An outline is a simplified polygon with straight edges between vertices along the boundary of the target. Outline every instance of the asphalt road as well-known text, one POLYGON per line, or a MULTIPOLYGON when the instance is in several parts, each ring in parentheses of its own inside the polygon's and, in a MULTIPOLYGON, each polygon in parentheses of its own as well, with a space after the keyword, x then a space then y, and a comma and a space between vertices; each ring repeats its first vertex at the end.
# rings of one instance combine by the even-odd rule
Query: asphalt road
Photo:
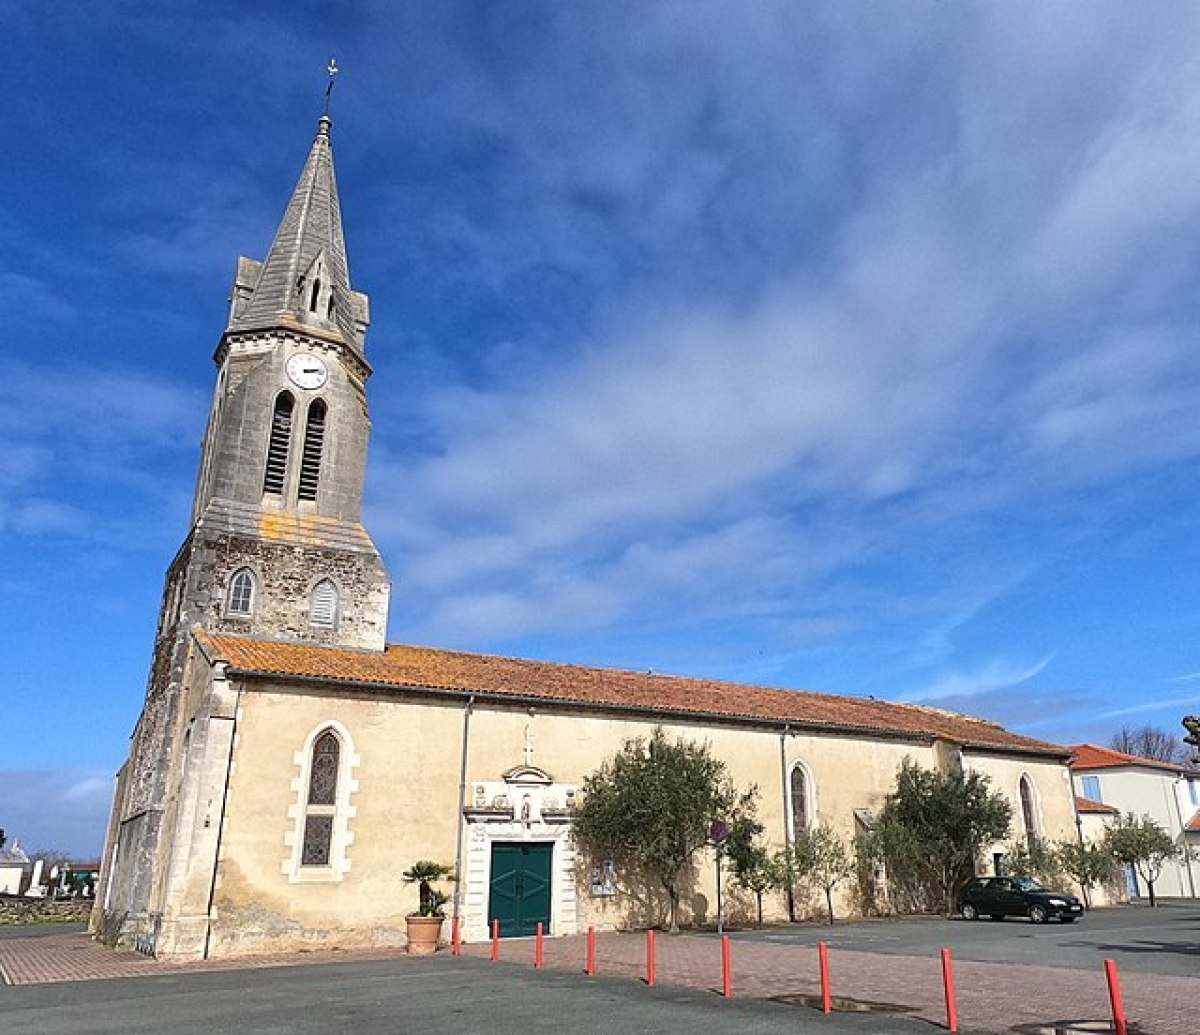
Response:
POLYGON ((353 1032, 447 1035, 517 1033, 521 1035, 655 1032, 671 1035, 729 1031, 744 1035, 794 1035, 799 1028, 818 1023, 826 1035, 929 1035, 928 1023, 891 1015, 820 1014, 806 1008, 750 999, 725 1000, 713 993, 666 986, 652 988, 624 979, 586 978, 576 973, 498 967, 485 960, 397 959, 378 962, 181 974, 170 976, 22 986, 0 986, 0 1032, 10 1035, 284 1035, 353 1032))
POLYGON ((733 938, 797 944, 815 944, 823 939, 832 948, 898 955, 931 955, 948 946, 955 959, 1091 969, 1102 967, 1104 958, 1114 958, 1122 971, 1200 978, 1200 906, 1194 902, 1168 901, 1154 909, 1141 905, 1095 910, 1073 924, 1049 923, 1035 926, 1023 918, 1008 918, 1004 921, 951 919, 928 917, 839 922, 834 925, 805 924, 759 931, 733 932, 733 938))

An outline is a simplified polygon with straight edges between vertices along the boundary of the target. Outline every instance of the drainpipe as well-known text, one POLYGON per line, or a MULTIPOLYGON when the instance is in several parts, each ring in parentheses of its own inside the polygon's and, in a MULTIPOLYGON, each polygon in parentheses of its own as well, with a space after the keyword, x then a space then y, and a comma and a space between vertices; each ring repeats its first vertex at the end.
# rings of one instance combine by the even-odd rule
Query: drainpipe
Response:
POLYGON ((795 901, 793 883, 790 877, 792 852, 792 843, 788 811, 789 796, 788 791, 789 780, 786 753, 786 738, 790 732, 790 725, 785 724, 780 734, 780 752, 782 807, 784 826, 785 851, 789 862, 788 870, 789 876, 786 891, 789 921, 795 922, 795 901))
POLYGON ((461 913, 462 860, 465 817, 465 806, 470 724, 475 698, 473 693, 468 699, 464 709, 461 754, 457 825, 456 850, 454 869, 454 884, 452 914, 453 920, 457 921, 461 913))

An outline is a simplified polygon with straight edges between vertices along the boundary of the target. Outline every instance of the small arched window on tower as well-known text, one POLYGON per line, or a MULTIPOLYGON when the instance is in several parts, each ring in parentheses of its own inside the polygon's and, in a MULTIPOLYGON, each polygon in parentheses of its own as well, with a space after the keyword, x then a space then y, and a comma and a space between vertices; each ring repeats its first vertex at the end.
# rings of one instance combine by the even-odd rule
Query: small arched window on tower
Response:
POLYGON ((263 490, 265 494, 281 495, 285 484, 290 446, 294 401, 292 395, 285 391, 277 397, 273 410, 264 477, 263 490))
POLYGON ((332 629, 336 621, 338 598, 337 590, 333 582, 329 579, 323 579, 314 586, 311 594, 309 620, 311 626, 315 628, 332 629))
POLYGON ((302 451, 298 491, 298 499, 311 501, 316 500, 318 487, 325 429, 327 408, 323 400, 317 398, 309 405, 302 451))
POLYGON ((790 812, 793 838, 802 834, 809 829, 808 782, 804 768, 799 764, 795 764, 791 770, 789 782, 790 812))
POLYGON ((326 314, 326 318, 332 320, 334 316, 335 304, 335 292, 332 288, 329 294, 326 314))
POLYGON ((340 755, 340 744, 333 730, 325 729, 315 740, 312 746, 300 866, 328 866, 330 861, 336 805, 340 755))
POLYGON ((1037 821, 1035 792, 1030 778, 1026 775, 1020 777, 1019 790, 1023 823, 1027 842, 1031 850, 1035 848, 1039 837, 1039 832, 1037 821))
POLYGON ((253 614, 255 590, 255 581, 253 573, 247 568, 241 568, 235 572, 229 584, 226 610, 228 615, 239 616, 249 616, 253 614))
POLYGON ((310 311, 316 313, 318 310, 318 306, 321 289, 321 280, 318 278, 314 280, 312 287, 309 307, 310 311))

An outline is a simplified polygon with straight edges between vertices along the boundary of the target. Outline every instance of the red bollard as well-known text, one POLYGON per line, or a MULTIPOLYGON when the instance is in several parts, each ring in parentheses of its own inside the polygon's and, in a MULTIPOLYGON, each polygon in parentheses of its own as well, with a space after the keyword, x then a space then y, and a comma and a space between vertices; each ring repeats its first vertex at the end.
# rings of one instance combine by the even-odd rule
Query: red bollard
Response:
POLYGON ((1127 1023, 1124 1009, 1116 963, 1113 959, 1106 959, 1104 962, 1116 1035, 1127 1035, 1127 1023))
POLYGON ((452 952, 454 956, 461 956, 461 924, 460 917, 454 916, 452 920, 452 952))
POLYGON ((729 935, 722 935, 722 995, 727 998, 732 998, 732 975, 731 944, 729 935))
POLYGON ((655 944, 655 932, 652 928, 647 931, 647 976, 646 978, 648 986, 654 986, 656 977, 655 944))
POLYGON ((947 1027, 950 1032, 957 1033, 959 1029, 957 1012, 952 959, 949 948, 942 947, 941 956, 947 1017, 947 1027))
POLYGON ((534 965, 536 969, 541 969, 543 965, 544 953, 544 922, 538 921, 536 927, 535 958, 534 965))
POLYGON ((589 926, 587 930, 587 958, 585 968, 585 974, 589 976, 594 976, 596 967, 595 944, 595 930, 593 926, 589 926))
POLYGON ((496 962, 499 958, 500 942, 500 922, 497 918, 492 921, 492 937, 491 960, 496 962))
POLYGON ((818 945, 822 999, 822 1009, 825 1014, 830 1014, 832 1010, 832 999, 831 995, 827 944, 822 940, 818 945))

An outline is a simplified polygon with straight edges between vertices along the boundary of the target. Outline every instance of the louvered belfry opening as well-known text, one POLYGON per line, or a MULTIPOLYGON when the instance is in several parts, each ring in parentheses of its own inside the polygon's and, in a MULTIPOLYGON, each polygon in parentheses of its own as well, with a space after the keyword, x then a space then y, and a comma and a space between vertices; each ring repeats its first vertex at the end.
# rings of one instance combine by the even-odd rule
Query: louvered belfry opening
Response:
POLYGON ((311 596, 309 621, 313 627, 330 629, 334 627, 336 620, 338 598, 337 589, 329 579, 323 579, 313 588, 311 596))
POLYGON ((277 397, 273 411, 263 487, 264 494, 281 495, 285 484, 291 435, 294 401, 290 393, 284 392, 277 397))
POLYGON ((302 452, 298 491, 298 499, 310 501, 316 500, 318 487, 325 429, 327 408, 323 400, 317 399, 309 406, 302 452))

